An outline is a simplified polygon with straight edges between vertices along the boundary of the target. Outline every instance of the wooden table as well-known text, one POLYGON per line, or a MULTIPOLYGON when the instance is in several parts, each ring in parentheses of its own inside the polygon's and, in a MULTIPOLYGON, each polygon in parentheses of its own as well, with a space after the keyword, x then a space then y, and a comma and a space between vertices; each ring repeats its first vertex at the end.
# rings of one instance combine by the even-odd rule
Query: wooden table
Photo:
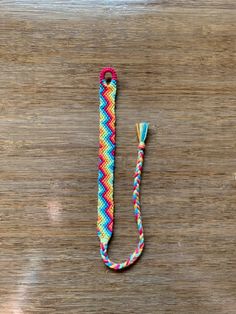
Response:
POLYGON ((97 1, 71 0, 63 1, 17 0, 19 1, 0 1, 0 245, 0 314, 48 313, 86 313, 117 314, 128 313, 153 314, 160 313, 201 314, 210 313, 225 314, 236 313, 236 211, 236 5, 234 0, 164 1, 145 1, 131 0, 97 1), (146 120, 150 122, 150 132, 146 154, 142 190, 142 208, 146 240, 145 253, 135 266, 122 273, 112 272, 103 265, 99 255, 99 244, 96 232, 97 208, 98 98, 98 76, 102 66, 115 66, 119 79, 119 93, 117 101, 117 147, 115 196, 116 204, 115 234, 110 247, 110 257, 118 262, 124 260, 135 247, 137 233, 132 210, 132 177, 135 164, 137 144, 135 132, 135 122, 146 120))

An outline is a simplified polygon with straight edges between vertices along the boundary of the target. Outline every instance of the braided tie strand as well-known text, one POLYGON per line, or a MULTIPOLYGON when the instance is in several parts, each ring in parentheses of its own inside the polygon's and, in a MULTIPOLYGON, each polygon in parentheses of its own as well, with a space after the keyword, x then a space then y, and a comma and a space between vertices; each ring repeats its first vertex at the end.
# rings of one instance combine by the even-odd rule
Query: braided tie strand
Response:
POLYGON ((134 213, 139 235, 139 240, 136 249, 128 258, 124 263, 115 263, 110 260, 108 256, 108 244, 113 232, 114 208, 113 189, 114 181, 115 159, 115 101, 117 86, 117 76, 115 70, 112 68, 104 68, 100 74, 100 116, 99 139, 98 191, 98 213, 97 230, 100 241, 100 253, 105 265, 112 269, 119 270, 128 267, 136 261, 142 253, 144 246, 144 237, 141 214, 141 209, 139 196, 140 192, 141 177, 144 159, 145 141, 148 131, 148 123, 144 122, 136 125, 139 142, 137 162, 134 176, 133 199, 134 213), (112 74, 112 78, 109 84, 106 80, 104 75, 108 72, 112 74))

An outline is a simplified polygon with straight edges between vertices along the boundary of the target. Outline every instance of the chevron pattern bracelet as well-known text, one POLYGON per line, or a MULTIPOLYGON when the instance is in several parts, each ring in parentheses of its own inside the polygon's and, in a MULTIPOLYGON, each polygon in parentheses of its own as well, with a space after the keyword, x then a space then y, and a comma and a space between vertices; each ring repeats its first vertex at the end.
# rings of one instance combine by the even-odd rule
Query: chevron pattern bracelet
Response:
POLYGON ((133 264, 141 255, 144 247, 144 236, 142 222, 140 201, 139 197, 140 191, 141 176, 142 172, 144 157, 145 145, 145 141, 148 131, 148 123, 144 122, 136 125, 137 127, 137 133, 139 141, 137 162, 134 175, 133 198, 134 214, 137 225, 139 236, 139 240, 135 251, 129 256, 127 260, 121 263, 116 263, 111 261, 108 256, 108 244, 113 232, 114 214, 114 208, 113 189, 114 181, 115 159, 115 149, 116 145, 115 134, 115 102, 117 87, 117 74, 113 68, 104 68, 100 74, 100 87, 99 91, 100 101, 100 115, 99 138, 99 154, 98 177, 98 213, 97 230, 100 241, 100 253, 105 265, 114 270, 121 270, 133 264), (109 72, 112 76, 110 83, 105 78, 105 74, 109 72))

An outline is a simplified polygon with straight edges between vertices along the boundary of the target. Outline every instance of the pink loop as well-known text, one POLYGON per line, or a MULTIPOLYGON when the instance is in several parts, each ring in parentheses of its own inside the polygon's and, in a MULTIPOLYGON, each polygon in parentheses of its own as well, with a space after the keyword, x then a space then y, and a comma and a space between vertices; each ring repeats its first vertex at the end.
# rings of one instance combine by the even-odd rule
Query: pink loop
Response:
POLYGON ((110 72, 112 76, 112 80, 117 80, 117 75, 115 69, 111 67, 106 67, 102 69, 100 73, 100 82, 105 79, 105 74, 109 72, 109 74, 110 72))

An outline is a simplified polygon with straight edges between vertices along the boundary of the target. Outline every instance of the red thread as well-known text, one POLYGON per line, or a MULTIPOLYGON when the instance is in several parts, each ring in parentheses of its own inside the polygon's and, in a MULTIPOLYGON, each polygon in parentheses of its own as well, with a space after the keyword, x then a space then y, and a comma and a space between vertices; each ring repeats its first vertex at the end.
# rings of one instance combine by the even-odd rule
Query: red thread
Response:
POLYGON ((105 74, 107 73, 111 73, 112 77, 112 80, 117 80, 117 75, 115 70, 113 69, 115 68, 110 67, 106 67, 102 69, 100 73, 100 84, 105 78, 105 74))

